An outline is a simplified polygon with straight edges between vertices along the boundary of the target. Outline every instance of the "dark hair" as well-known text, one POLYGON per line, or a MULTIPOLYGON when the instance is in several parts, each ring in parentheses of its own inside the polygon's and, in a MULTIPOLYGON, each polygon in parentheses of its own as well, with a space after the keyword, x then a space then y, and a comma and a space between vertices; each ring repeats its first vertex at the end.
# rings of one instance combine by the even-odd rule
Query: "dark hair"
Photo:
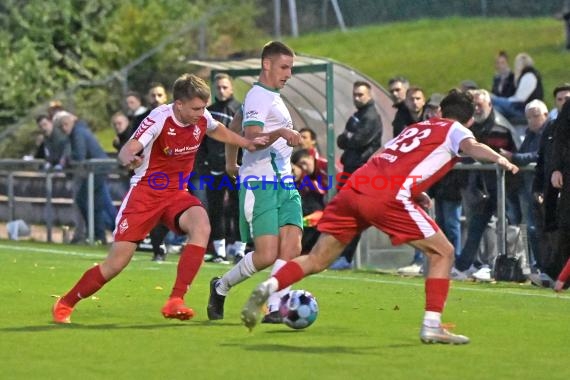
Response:
POLYGON ((305 149, 301 149, 294 152, 291 157, 291 163, 295 164, 295 165, 303 158, 308 157, 312 157, 312 156, 309 151, 310 150, 305 149))
POLYGON ((504 50, 500 50, 497 55, 499 57, 504 57, 507 61, 508 59, 508 55, 506 51, 504 50))
POLYGON ((49 116, 46 114, 40 114, 35 117, 36 124, 39 124, 43 119, 47 119, 49 121, 51 120, 49 116))
POLYGON ((407 89, 406 93, 406 97, 409 95, 407 94, 412 94, 416 92, 421 92, 424 96, 425 98, 425 95, 424 91, 421 87, 417 86, 411 86, 407 89))
MULTIPOLYGON (((142 103, 143 100, 141 94, 135 91, 133 91, 132 90, 127 92, 125 98, 131 97, 135 97, 136 98, 142 103)), ((155 87, 150 87, 153 88, 155 87)))
POLYGON ((309 132, 310 135, 312 140, 316 140, 317 139, 316 132, 312 129, 308 127, 305 127, 301 129, 300 128, 299 133, 305 132, 309 132))
POLYGON ((190 100, 197 97, 204 101, 208 101, 210 97, 210 89, 206 82, 202 79, 193 74, 184 74, 178 78, 177 78, 173 86, 173 96, 174 100, 184 100, 182 99, 190 100))
POLYGON ((284 55, 294 57, 294 53, 293 50, 283 43, 278 41, 270 41, 263 47, 261 56, 261 60, 278 55, 284 55))
POLYGON ((570 91, 570 83, 564 83, 559 85, 554 89, 553 94, 553 96, 556 97, 557 93, 563 91, 570 91))
POLYGON ((160 82, 151 82, 150 86, 148 87, 148 91, 149 91, 154 88, 159 87, 161 87, 166 90, 166 86, 160 82))
POLYGON ((398 76, 391 78, 388 82, 388 86, 390 86, 394 84, 395 83, 399 82, 403 84, 407 87, 409 86, 409 80, 406 78, 402 76, 398 76))
POLYGON ((353 88, 355 88, 363 86, 370 90, 371 88, 371 84, 369 82, 365 81, 355 81, 353 84, 353 88))
POLYGON ((443 118, 451 118, 463 124, 467 123, 473 116, 475 108, 472 95, 468 92, 462 92, 455 89, 452 89, 444 99, 442 100, 440 105, 443 118))

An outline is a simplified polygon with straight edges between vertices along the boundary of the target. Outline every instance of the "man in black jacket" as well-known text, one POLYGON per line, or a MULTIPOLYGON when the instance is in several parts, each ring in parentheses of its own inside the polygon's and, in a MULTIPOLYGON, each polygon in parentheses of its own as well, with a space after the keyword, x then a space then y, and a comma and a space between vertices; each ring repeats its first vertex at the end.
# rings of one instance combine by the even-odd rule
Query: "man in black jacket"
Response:
MULTIPOLYGON (((382 121, 375 107, 375 103, 372 97, 370 83, 363 81, 356 81, 353 85, 353 101, 357 110, 349 119, 342 134, 337 137, 337 146, 344 151, 341 157, 341 162, 344 167, 341 177, 344 181, 355 171, 368 161, 374 152, 380 148, 382 140, 382 121)), ((349 269, 359 240, 361 236, 357 236, 346 248, 342 255, 331 265, 330 269, 349 269)))
POLYGON ((557 210, 557 226, 559 230, 558 239, 558 248, 556 254, 554 267, 557 277, 570 255, 570 236, 567 231, 570 230, 570 101, 566 101, 561 110, 555 122, 554 131, 554 138, 552 160, 552 173, 550 177, 552 186, 560 191, 560 195, 557 210))
MULTIPOLYGON (((207 176, 210 184, 206 186, 207 208, 211 225, 211 236, 215 253, 212 261, 218 263, 226 263, 226 234, 232 242, 231 246, 237 259, 244 256, 246 242, 241 242, 239 232, 239 223, 238 192, 236 186, 226 186, 233 182, 225 172, 225 144, 210 138, 206 137, 201 147, 203 156, 207 163, 203 175, 207 176), (225 202, 227 192, 227 205, 225 202)), ((225 72, 215 75, 214 82, 215 102, 207 108, 213 117, 227 127, 242 104, 234 98, 231 78, 225 72)))
POLYGON ((351 174, 366 162, 373 153, 381 146, 382 128, 382 121, 375 107, 375 103, 371 94, 371 87, 369 83, 362 81, 356 81, 353 86, 353 101, 357 110, 349 119, 342 134, 337 137, 337 146, 344 151, 341 157, 341 162, 344 166, 343 172, 351 174))

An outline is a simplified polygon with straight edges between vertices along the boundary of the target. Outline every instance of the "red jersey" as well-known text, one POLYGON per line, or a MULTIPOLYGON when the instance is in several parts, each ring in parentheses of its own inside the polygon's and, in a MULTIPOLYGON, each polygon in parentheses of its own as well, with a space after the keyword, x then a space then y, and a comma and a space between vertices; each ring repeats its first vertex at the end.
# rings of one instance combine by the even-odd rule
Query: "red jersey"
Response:
POLYGON ((192 125, 182 125, 174 116, 172 103, 158 107, 151 112, 148 117, 143 120, 132 137, 143 145, 143 164, 135 169, 135 173, 131 179, 131 185, 149 186, 155 189, 172 189, 180 190, 186 185, 180 182, 186 179, 192 170, 197 151, 204 137, 207 130, 214 130, 218 125, 207 109, 197 123, 192 125))
POLYGON ((446 174, 458 160, 459 146, 464 139, 474 137, 471 131, 456 121, 440 118, 433 118, 406 127, 398 136, 385 144, 383 152, 375 156, 366 164, 355 172, 350 179, 357 192, 365 194, 376 194, 380 191, 393 191, 395 196, 413 197, 426 190, 446 174), (355 186, 360 177, 362 177, 359 183, 365 183, 361 186, 355 186), (367 185, 363 179, 367 178, 371 181, 367 185))

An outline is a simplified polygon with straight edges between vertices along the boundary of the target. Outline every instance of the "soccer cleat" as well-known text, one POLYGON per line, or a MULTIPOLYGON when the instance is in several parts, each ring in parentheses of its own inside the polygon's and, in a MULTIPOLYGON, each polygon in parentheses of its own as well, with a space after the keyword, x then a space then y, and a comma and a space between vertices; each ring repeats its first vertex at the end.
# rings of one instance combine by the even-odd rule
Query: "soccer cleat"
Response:
POLYGON ((263 307, 267 301, 270 295, 269 284, 261 283, 254 289, 249 298, 247 302, 242 310, 241 319, 245 326, 251 331, 256 325, 260 315, 263 307))
POLYGON ((216 290, 216 286, 218 281, 221 277, 213 277, 210 282, 210 292, 207 310, 208 320, 219 320, 224 318, 224 308, 225 296, 218 294, 216 290))
POLYGON ((230 262, 225 258, 227 257, 219 256, 215 256, 212 260, 211 262, 213 263, 220 264, 230 264, 230 262))
POLYGON ((194 317, 195 314, 193 310, 184 305, 183 299, 178 297, 174 297, 169 299, 165 304, 162 309, 162 314, 164 318, 184 320, 188 320, 194 317))
POLYGON ((68 306, 62 303, 60 297, 53 306, 52 309, 52 314, 53 322, 59 324, 70 324, 71 322, 70 317, 73 311, 73 307, 68 306))
POLYGON ((418 276, 422 274, 423 274, 423 269, 422 264, 416 263, 412 263, 411 265, 403 267, 397 269, 397 273, 400 275, 407 276, 418 276))
POLYGON ((264 316, 261 322, 261 323, 268 324, 279 324, 283 323, 283 319, 279 311, 274 311, 266 314, 264 316))
POLYGON ((455 344, 466 344, 470 342, 470 339, 466 336, 454 334, 448 331, 444 328, 440 326, 435 328, 433 328, 423 325, 420 332, 420 338, 422 342, 427 344, 430 343, 455 344))

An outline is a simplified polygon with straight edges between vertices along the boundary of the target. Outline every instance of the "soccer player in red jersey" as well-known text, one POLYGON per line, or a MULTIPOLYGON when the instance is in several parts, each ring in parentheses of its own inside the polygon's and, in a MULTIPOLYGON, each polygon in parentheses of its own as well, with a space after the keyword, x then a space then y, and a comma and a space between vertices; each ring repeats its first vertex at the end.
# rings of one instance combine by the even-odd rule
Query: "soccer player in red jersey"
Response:
POLYGON ((301 280, 305 276, 323 271, 333 262, 354 236, 370 226, 374 226, 388 234, 394 245, 407 243, 424 252, 429 262, 429 269, 425 283, 426 302, 424 318, 420 334, 421 341, 425 343, 443 343, 464 344, 470 342, 468 337, 451 333, 441 326, 441 317, 449 290, 449 275, 454 261, 454 248, 436 224, 420 206, 430 202, 424 191, 450 170, 461 152, 478 160, 494 162, 506 170, 516 173, 518 168, 486 145, 477 142, 467 127, 472 126, 474 109, 472 97, 468 94, 452 90, 441 102, 442 118, 434 118, 411 125, 377 152, 366 164, 353 173, 349 181, 327 206, 317 227, 321 234, 319 240, 308 255, 298 257, 286 264, 270 278, 256 287, 242 311, 242 321, 251 330, 257 323, 261 307, 270 294, 301 280))
POLYGON ((173 103, 159 106, 144 119, 129 141, 120 150, 118 158, 123 165, 134 171, 129 192, 125 196, 117 217, 113 243, 106 258, 102 263, 87 270, 74 287, 54 304, 52 311, 53 321, 57 323, 70 323, 70 317, 74 307, 79 301, 92 295, 123 270, 129 263, 136 249, 138 241, 142 240, 157 223, 161 222, 177 233, 188 235, 188 242, 180 255, 176 279, 170 297, 162 309, 163 317, 184 320, 194 317, 194 311, 185 305, 183 299, 202 263, 210 232, 210 226, 207 214, 200 201, 187 191, 188 177, 193 167, 197 150, 205 134, 217 140, 252 150, 267 143, 268 139, 264 136, 251 140, 242 137, 215 121, 206 109, 210 94, 209 86, 201 79, 194 75, 184 74, 175 81, 173 88, 173 103))

